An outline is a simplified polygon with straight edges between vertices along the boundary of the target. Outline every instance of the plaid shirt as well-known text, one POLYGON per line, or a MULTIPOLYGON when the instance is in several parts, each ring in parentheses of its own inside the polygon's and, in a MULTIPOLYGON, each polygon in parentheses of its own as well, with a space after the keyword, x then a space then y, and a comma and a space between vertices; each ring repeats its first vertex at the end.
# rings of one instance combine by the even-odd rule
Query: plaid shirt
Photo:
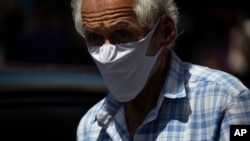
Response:
MULTIPOLYGON (((213 141, 218 140, 225 141, 229 141, 230 125, 237 124, 250 124, 250 91, 236 78, 224 72, 200 66, 182 62, 173 51, 172 54, 171 65, 166 80, 157 104, 153 110, 148 115, 137 130, 133 139, 135 141, 213 141)), ((130 138, 125 117, 124 103, 119 103, 109 94, 106 98, 101 101, 91 108, 84 116, 79 124, 77 132, 77 141, 130 141, 130 138)))

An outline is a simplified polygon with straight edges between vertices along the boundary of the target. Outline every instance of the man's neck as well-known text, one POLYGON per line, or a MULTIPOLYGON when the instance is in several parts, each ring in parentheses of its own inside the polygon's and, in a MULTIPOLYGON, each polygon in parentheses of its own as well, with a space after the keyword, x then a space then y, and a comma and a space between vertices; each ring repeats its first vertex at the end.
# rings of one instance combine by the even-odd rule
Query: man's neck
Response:
POLYGON ((168 52, 164 51, 157 62, 156 65, 152 71, 153 76, 152 74, 149 78, 148 82, 144 88, 136 98, 131 101, 126 103, 125 108, 126 119, 127 121, 128 127, 130 134, 132 140, 134 135, 137 129, 142 123, 151 110, 157 105, 157 102, 163 86, 166 78, 167 71, 169 64, 170 60, 168 56, 168 52))

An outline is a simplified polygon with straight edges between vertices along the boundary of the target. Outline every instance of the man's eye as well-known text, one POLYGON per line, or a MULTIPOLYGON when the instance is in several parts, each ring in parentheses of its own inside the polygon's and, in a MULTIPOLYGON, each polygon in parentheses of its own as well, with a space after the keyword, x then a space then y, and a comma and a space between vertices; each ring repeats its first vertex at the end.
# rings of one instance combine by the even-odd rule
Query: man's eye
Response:
POLYGON ((116 44, 123 43, 127 43, 133 41, 133 39, 134 37, 132 33, 126 30, 118 30, 114 32, 111 37, 112 41, 111 39, 112 43, 116 44))
POLYGON ((129 36, 129 32, 125 30, 118 30, 120 31, 116 31, 118 32, 118 36, 121 38, 127 38, 129 36))
POLYGON ((102 44, 104 39, 103 38, 101 35, 93 33, 88 34, 86 37, 88 46, 89 45, 90 46, 94 46, 101 45, 102 44))
POLYGON ((100 41, 101 40, 101 36, 97 34, 91 33, 93 34, 89 34, 88 36, 88 40, 92 42, 100 41))

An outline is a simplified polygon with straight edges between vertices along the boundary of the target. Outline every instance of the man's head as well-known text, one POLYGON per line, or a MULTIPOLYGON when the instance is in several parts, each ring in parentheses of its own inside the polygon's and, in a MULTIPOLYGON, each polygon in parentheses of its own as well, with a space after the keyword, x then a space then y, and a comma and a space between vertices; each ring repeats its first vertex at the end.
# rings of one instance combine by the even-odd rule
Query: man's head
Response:
POLYGON ((173 42, 176 36, 177 10, 173 1, 174 0, 92 0, 73 0, 72 2, 74 19, 77 30, 85 39, 90 53, 92 57, 95 61, 111 93, 116 97, 118 101, 125 102, 132 100, 141 92, 143 93, 150 88, 158 89, 158 83, 153 83, 165 77, 164 76, 169 63, 168 54, 168 48, 173 42))
POLYGON ((96 45, 99 42, 92 42, 94 40, 100 39, 100 42, 105 43, 121 43, 138 40, 142 38, 146 35, 156 22, 159 19, 164 15, 169 18, 167 22, 171 21, 175 33, 177 24, 178 14, 177 9, 173 0, 101 0, 103 1, 95 0, 72 0, 73 14, 76 28, 79 33, 87 40, 88 46, 96 45), (114 36, 116 37, 115 41, 109 40, 111 41, 101 41, 100 36, 95 36, 98 34, 88 34, 91 33, 97 33, 95 32, 105 34, 101 36, 114 36), (121 29, 118 34, 122 36, 128 35, 130 38, 121 40, 116 38, 120 36, 113 35, 109 35, 111 31, 117 28, 121 29), (127 32, 122 29, 126 27, 132 31, 127 32), (114 25, 118 23, 121 25, 114 25), (95 29, 99 29, 95 31, 95 29))

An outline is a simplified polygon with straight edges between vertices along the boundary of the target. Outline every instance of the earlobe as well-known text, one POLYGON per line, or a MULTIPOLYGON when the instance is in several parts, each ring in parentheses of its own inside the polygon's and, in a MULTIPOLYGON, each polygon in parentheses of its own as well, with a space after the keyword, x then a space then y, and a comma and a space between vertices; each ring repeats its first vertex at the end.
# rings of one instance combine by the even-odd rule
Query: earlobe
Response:
POLYGON ((161 47, 167 48, 168 47, 172 44, 175 38, 176 34, 176 30, 174 22, 171 17, 167 16, 169 15, 163 14, 165 15, 162 15, 158 25, 152 38, 146 55, 149 56, 154 56, 158 51, 161 47))

